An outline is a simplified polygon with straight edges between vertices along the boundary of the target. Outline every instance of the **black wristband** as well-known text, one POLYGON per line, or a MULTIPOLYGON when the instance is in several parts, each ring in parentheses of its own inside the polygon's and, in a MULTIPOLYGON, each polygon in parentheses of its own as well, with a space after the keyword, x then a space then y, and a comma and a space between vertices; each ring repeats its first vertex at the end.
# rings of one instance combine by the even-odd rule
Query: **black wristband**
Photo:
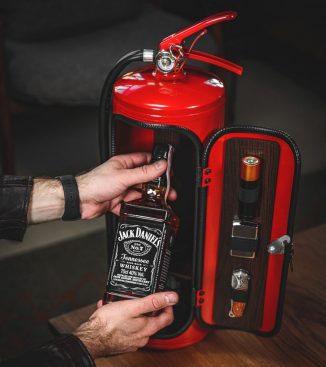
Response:
POLYGON ((66 175, 56 177, 61 181, 63 188, 65 200, 65 210, 61 220, 68 221, 76 220, 81 218, 79 193, 77 183, 75 177, 71 175, 66 175))

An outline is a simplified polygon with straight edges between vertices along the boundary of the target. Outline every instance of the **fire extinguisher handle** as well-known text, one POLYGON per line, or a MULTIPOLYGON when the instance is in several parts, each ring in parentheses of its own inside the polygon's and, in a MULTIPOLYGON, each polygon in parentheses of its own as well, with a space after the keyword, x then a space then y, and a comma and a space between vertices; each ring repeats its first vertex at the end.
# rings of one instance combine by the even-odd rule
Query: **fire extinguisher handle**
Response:
POLYGON ((196 60, 212 64, 230 71, 236 74, 241 76, 243 72, 243 67, 232 62, 214 55, 205 52, 194 50, 193 50, 189 52, 185 52, 185 56, 190 59, 196 60))
POLYGON ((175 45, 179 45, 181 46, 185 38, 186 38, 208 27, 221 22, 228 21, 232 20, 237 17, 237 13, 233 11, 226 11, 208 17, 202 20, 167 37, 162 40, 160 44, 160 51, 165 50, 169 50, 171 46, 175 45))
POLYGON ((183 67, 187 59, 192 59, 212 64, 240 75, 242 75, 243 69, 242 67, 234 63, 214 55, 200 51, 193 50, 194 45, 198 39, 207 33, 207 27, 225 21, 232 20, 237 17, 237 13, 233 11, 226 11, 208 17, 163 39, 160 44, 159 51, 156 61, 158 69, 164 73, 173 71, 176 72, 180 71, 183 67), (196 33, 198 33, 194 40, 189 48, 185 48, 184 39, 196 33), (164 58, 164 63, 159 61, 164 58))

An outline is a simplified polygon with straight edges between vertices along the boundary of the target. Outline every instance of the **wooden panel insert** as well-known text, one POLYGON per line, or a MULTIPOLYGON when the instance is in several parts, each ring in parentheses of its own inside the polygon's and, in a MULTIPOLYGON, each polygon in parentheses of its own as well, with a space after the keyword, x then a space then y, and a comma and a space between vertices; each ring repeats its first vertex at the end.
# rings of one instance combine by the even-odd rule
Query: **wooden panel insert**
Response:
POLYGON ((234 138, 226 142, 222 208, 221 217, 218 264, 216 278, 216 284, 214 318, 218 326, 248 330, 258 330, 262 321, 265 285, 268 255, 267 248, 270 239, 279 160, 279 146, 276 142, 261 140, 234 138), (241 158, 249 155, 257 156, 262 160, 260 194, 256 220, 260 225, 260 230, 258 250, 254 259, 239 258, 230 256, 230 242, 233 218, 238 212, 238 196, 240 181, 240 166, 241 158), (239 268, 247 270, 251 274, 249 298, 243 318, 230 318, 228 315, 230 308, 231 279, 232 271, 239 268))

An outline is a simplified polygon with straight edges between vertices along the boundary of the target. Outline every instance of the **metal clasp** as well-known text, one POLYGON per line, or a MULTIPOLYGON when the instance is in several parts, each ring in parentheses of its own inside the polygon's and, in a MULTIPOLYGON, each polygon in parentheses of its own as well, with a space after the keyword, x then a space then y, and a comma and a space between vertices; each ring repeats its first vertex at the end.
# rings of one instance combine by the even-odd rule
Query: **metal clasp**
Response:
POLYGON ((207 167, 203 169, 202 172, 201 186, 204 187, 205 187, 209 186, 211 182, 211 178, 212 170, 210 167, 207 167))
POLYGON ((267 250, 271 255, 282 254, 284 254, 286 245, 291 243, 291 237, 287 235, 285 235, 273 241, 268 245, 267 250))

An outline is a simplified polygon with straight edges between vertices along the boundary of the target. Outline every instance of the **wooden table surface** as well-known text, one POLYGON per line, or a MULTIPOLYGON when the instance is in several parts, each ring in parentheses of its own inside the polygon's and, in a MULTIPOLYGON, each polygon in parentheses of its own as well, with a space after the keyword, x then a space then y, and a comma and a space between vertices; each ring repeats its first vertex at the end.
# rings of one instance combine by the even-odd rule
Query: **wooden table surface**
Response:
MULTIPOLYGON (((134 353, 99 359, 95 362, 98 367, 170 367, 179 366, 196 367, 200 366, 211 367, 260 367, 291 366, 295 367, 326 366, 326 329, 325 325, 326 291, 325 281, 326 277, 326 224, 298 233, 295 237, 295 251, 294 272, 289 274, 283 320, 281 331, 277 336, 270 338, 260 337, 247 333, 237 331, 221 330, 210 333, 202 342, 190 347, 173 351, 160 351, 142 350, 134 353)), ((51 319, 50 323, 59 333, 70 332, 87 319, 95 307, 91 305, 51 319)))

